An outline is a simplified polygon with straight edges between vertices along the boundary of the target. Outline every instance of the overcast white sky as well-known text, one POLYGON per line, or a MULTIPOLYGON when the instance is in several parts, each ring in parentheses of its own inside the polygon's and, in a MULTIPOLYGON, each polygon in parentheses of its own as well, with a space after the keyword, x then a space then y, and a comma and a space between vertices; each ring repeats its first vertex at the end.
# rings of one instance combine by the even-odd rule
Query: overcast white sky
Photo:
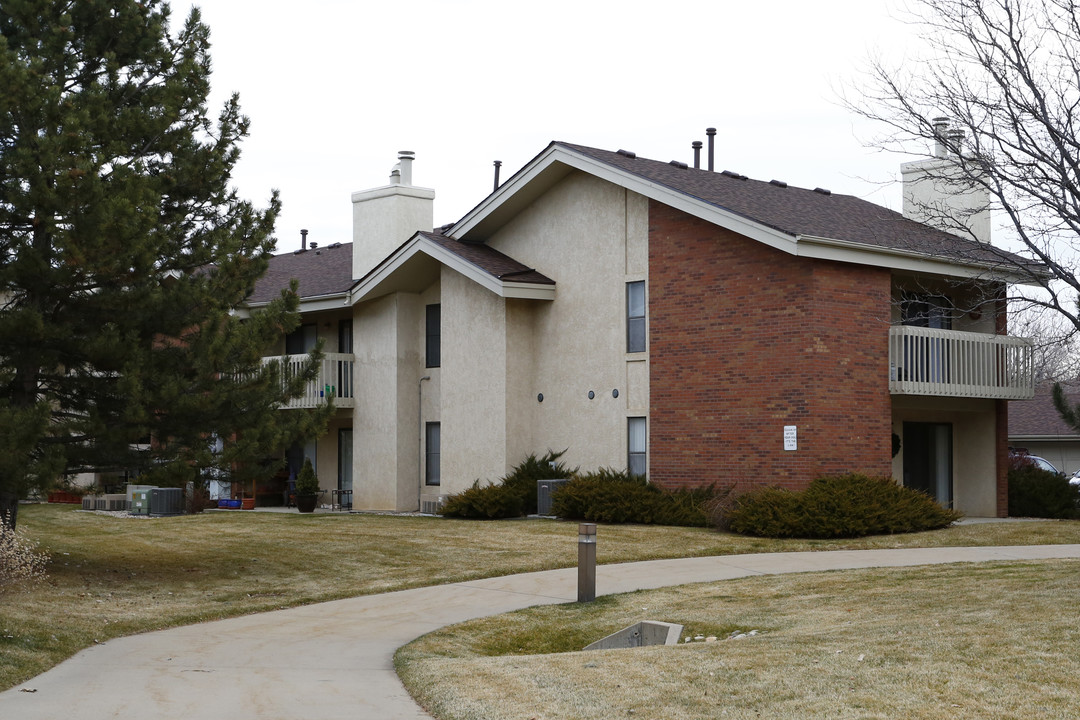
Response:
MULTIPOLYGON (((212 30, 213 113, 233 90, 253 124, 234 180, 242 195, 264 207, 271 188, 280 189, 284 207, 277 224, 278 251, 298 248, 301 227, 319 244, 351 241, 351 192, 386 184, 398 150, 415 150, 414 184, 435 189, 435 225, 456 221, 492 191, 493 160, 502 160, 504 181, 555 139, 612 150, 626 148, 646 158, 692 162, 691 141, 705 139, 705 127, 717 127, 716 169, 857 195, 899 210, 899 188, 880 186, 896 176, 902 158, 865 147, 880 129, 861 122, 837 103, 838 88, 856 81, 867 57, 878 50, 895 57, 916 40, 915 29, 896 20, 892 0, 775 0, 752 3, 723 0, 668 0, 650 3, 551 0, 531 4, 483 0, 307 0, 199 0, 204 20, 212 30)), ((174 23, 186 16, 191 2, 173 3, 174 23)))

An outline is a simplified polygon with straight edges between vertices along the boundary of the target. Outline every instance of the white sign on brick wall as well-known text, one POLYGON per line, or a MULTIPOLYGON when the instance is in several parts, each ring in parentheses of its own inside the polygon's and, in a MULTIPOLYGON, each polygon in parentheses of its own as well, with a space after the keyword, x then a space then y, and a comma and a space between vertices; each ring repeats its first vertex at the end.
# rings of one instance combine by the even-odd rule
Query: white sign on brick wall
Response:
POLYGON ((797 451, 797 426, 793 425, 789 425, 784 427, 783 432, 783 442, 785 451, 797 451))

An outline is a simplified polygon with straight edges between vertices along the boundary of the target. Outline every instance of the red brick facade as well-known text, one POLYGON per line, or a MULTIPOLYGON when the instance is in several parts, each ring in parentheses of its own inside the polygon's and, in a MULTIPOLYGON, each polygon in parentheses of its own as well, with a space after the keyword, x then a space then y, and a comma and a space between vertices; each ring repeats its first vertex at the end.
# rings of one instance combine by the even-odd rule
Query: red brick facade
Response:
POLYGON ((772 484, 800 488, 822 473, 860 471, 878 475, 891 475, 891 407, 887 371, 891 273, 884 269, 796 257, 698 219, 653 200, 649 207, 649 245, 650 479, 665 486, 772 484), (798 450, 784 451, 783 428, 797 425, 798 450))

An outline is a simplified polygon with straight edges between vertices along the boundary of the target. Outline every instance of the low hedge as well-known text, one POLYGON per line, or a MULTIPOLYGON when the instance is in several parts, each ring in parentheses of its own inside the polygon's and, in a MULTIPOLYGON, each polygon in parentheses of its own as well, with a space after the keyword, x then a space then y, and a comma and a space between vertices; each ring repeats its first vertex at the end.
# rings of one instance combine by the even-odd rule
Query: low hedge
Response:
POLYGON ((718 517, 714 517, 714 523, 741 534, 780 538, 836 538, 923 531, 946 527, 962 517, 961 513, 945 508, 923 493, 901 486, 891 479, 871 477, 860 473, 816 478, 803 492, 771 487, 752 490, 741 495, 718 517))
POLYGON ((710 523, 706 508, 717 493, 713 487, 685 490, 669 491, 647 482, 643 476, 630 475, 626 472, 603 468, 598 471, 577 476, 554 492, 552 502, 552 514, 562 518, 612 523, 632 523, 704 527, 710 523))
POLYGON ((1032 464, 1016 464, 1008 470, 1008 491, 1009 515, 1016 517, 1031 517, 1061 519, 1074 519, 1080 517, 1080 488, 1069 483, 1067 477, 1044 470, 1032 464))
POLYGON ((566 451, 556 452, 550 451, 539 457, 532 453, 499 482, 481 486, 479 479, 469 488, 448 498, 439 512, 446 516, 473 519, 491 519, 519 517, 537 512, 537 480, 565 478, 577 472, 558 460, 566 451))

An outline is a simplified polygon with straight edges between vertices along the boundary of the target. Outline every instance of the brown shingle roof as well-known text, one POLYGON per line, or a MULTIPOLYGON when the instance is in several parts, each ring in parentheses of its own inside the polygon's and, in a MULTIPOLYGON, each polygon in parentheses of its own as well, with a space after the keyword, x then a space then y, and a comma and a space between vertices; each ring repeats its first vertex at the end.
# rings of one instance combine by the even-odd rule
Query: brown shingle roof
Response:
POLYGON ((506 282, 555 285, 553 280, 531 268, 484 244, 462 242, 440 234, 423 232, 421 235, 479 268, 494 277, 506 282))
POLYGON ((288 287, 290 280, 295 279, 299 282, 299 297, 306 298, 345 292, 354 284, 352 276, 352 243, 335 243, 327 246, 276 255, 270 259, 268 271, 257 283, 248 303, 255 304, 267 302, 279 296, 281 290, 288 287))
MULTIPOLYGON (((1052 384, 1040 384, 1036 389, 1034 398, 1030 400, 1010 402, 1008 410, 1008 433, 1009 437, 1028 436, 1080 436, 1078 432, 1066 424, 1054 406, 1051 393, 1052 384)), ((1063 385, 1067 396, 1072 403, 1080 402, 1080 385, 1063 385)))
POLYGON ((908 251, 969 262, 1001 263, 1003 254, 1013 262, 1024 262, 1021 258, 932 228, 878 205, 849 195, 831 194, 769 182, 753 180, 737 174, 696 169, 563 142, 555 144, 772 228, 792 236, 805 235, 908 251))

